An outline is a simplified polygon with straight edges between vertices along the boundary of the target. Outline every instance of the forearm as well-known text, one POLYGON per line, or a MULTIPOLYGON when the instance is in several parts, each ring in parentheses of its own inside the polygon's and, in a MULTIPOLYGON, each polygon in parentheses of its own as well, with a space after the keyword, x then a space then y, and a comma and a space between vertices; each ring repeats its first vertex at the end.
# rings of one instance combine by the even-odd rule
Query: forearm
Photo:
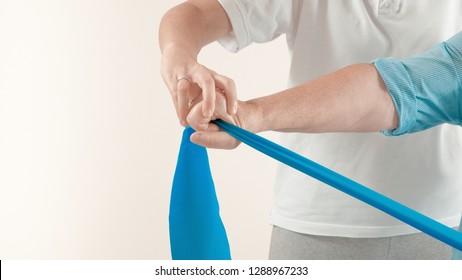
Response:
POLYGON ((257 120, 245 120, 251 130, 258 131, 271 130, 289 132, 373 132, 398 127, 398 117, 392 100, 380 76, 374 66, 370 64, 359 64, 347 67, 331 74, 301 85, 272 95, 250 100, 246 102, 254 107, 258 108, 257 120))
POLYGON ((203 1, 196 1, 192 0, 183 3, 169 10, 163 17, 160 24, 159 35, 159 40, 160 48, 162 53, 167 49, 173 49, 176 51, 186 52, 191 58, 196 59, 197 55, 202 47, 218 39, 231 30, 231 25, 225 12, 219 3, 213 0, 203 1))
POLYGON ((222 131, 218 131, 218 127, 209 121, 216 119, 221 119, 256 133, 271 130, 275 131, 316 133, 327 132, 374 132, 396 128, 398 124, 398 118, 393 101, 375 67, 371 64, 358 64, 350 66, 318 79, 275 94, 246 101, 239 101, 239 109, 236 115, 232 116, 226 113, 224 97, 217 98, 217 109, 212 117, 208 118, 199 113, 202 107, 202 100, 194 105, 188 117, 189 124, 198 131, 192 135, 191 140, 195 143, 206 147, 228 149, 234 148, 239 144, 237 140, 222 131))
POLYGON ((180 123, 184 126, 188 125, 186 118, 189 112, 191 102, 200 98, 204 99, 203 116, 211 116, 215 109, 215 89, 219 88, 227 94, 228 110, 231 114, 236 114, 237 104, 237 95, 234 83, 231 79, 216 72, 198 63, 197 56, 203 46, 224 36, 232 30, 231 24, 225 11, 217 0, 190 0, 173 8, 166 13, 162 19, 159 32, 159 43, 162 54, 161 73, 171 95, 180 123))

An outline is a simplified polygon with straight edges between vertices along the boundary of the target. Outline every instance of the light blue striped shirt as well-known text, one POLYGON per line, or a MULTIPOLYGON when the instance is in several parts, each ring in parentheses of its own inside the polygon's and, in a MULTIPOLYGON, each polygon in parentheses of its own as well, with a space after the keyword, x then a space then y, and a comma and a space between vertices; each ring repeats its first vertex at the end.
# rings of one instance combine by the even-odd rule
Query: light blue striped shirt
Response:
POLYGON ((443 123, 461 125, 462 121, 462 31, 450 39, 435 46, 428 51, 420 55, 406 59, 400 60, 393 58, 376 59, 374 63, 385 83, 394 101, 399 117, 399 125, 395 130, 381 131, 386 135, 399 135, 421 131, 443 123))

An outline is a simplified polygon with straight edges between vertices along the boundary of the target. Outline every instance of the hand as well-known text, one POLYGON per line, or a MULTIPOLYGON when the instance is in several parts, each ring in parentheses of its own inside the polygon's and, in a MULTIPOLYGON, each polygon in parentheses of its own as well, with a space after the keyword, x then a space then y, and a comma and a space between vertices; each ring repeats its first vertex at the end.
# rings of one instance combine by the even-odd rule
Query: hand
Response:
POLYGON ((215 89, 219 88, 226 98, 227 110, 228 114, 235 115, 238 107, 236 89, 233 80, 217 73, 196 62, 195 55, 189 54, 186 47, 169 46, 164 48, 162 59, 162 76, 170 92, 180 123, 184 126, 188 125, 187 117, 189 113, 190 103, 194 100, 203 100, 201 115, 205 118, 211 118, 215 111, 215 102, 216 96, 215 89))
POLYGON ((204 102, 203 100, 194 101, 191 105, 191 109, 187 117, 187 120, 190 126, 197 131, 191 135, 191 141, 196 144, 210 148, 229 149, 235 149, 241 142, 220 129, 219 127, 209 121, 217 119, 221 119, 225 121, 251 131, 258 132, 262 118, 261 111, 256 104, 251 101, 245 102, 238 101, 239 109, 235 115, 229 114, 226 109, 226 98, 224 94, 218 90, 216 92, 216 101, 214 114, 210 117, 204 117, 201 113, 204 102))

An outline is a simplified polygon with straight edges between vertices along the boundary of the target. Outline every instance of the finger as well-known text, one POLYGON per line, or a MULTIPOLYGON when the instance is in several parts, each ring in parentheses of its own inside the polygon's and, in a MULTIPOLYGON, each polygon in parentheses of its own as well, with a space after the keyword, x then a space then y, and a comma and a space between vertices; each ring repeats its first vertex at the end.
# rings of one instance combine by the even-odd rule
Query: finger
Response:
POLYGON ((190 85, 189 94, 190 101, 194 100, 199 101, 203 100, 202 99, 202 89, 195 83, 194 83, 190 85))
POLYGON ((221 131, 198 131, 191 135, 190 140, 194 143, 208 148, 227 149, 233 149, 237 147, 240 143, 240 142, 225 132, 221 131))
POLYGON ((178 115, 180 122, 183 126, 187 126, 187 122, 186 118, 189 112, 189 101, 190 103, 189 97, 190 85, 191 87, 189 80, 185 79, 186 78, 182 78, 178 80, 177 85, 176 93, 177 97, 177 109, 178 115))
POLYGON ((229 114, 234 115, 237 113, 238 103, 237 97, 237 93, 234 81, 225 76, 216 73, 212 73, 212 77, 214 78, 215 82, 215 86, 219 88, 225 96, 226 97, 227 111, 229 114))
POLYGON ((178 104, 177 95, 175 91, 172 91, 170 96, 171 96, 172 101, 174 105, 175 110, 178 116, 179 119, 178 110, 178 104))
POLYGON ((202 94, 204 103, 202 107, 202 112, 203 116, 209 118, 213 115, 215 108, 215 82, 210 72, 206 71, 204 69, 194 72, 193 77, 193 81, 199 85, 202 90, 202 94))
POLYGON ((197 131, 204 131, 208 130, 210 121, 211 121, 211 118, 204 117, 202 113, 202 108, 204 101, 202 100, 192 106, 187 117, 187 121, 190 126, 197 131))

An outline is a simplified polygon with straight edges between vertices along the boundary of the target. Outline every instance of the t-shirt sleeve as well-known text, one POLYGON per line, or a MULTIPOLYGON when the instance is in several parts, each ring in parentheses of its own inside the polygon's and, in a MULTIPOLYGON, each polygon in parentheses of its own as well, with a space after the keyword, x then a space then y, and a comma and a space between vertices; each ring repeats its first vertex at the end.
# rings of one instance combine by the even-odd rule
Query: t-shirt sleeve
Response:
POLYGON ((293 28, 294 14, 298 8, 298 4, 300 0, 233 0, 218 0, 225 10, 230 20, 233 31, 218 40, 220 44, 230 51, 236 52, 249 45, 254 42, 261 43, 270 41, 287 32, 293 28))
POLYGON ((462 125, 462 31, 445 42, 440 43, 421 55, 401 60, 393 58, 378 59, 373 62, 381 76, 395 104, 399 117, 399 126, 393 130, 382 131, 383 134, 393 136, 421 131, 443 123, 462 125))

